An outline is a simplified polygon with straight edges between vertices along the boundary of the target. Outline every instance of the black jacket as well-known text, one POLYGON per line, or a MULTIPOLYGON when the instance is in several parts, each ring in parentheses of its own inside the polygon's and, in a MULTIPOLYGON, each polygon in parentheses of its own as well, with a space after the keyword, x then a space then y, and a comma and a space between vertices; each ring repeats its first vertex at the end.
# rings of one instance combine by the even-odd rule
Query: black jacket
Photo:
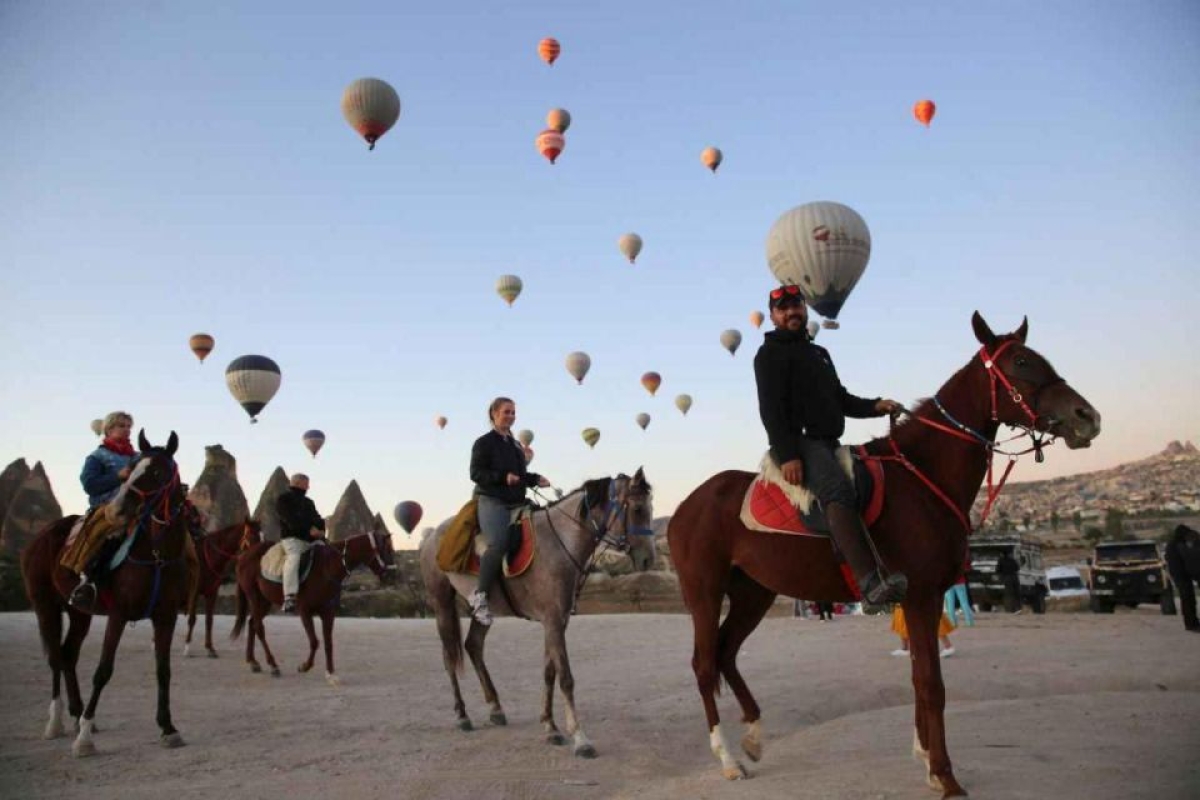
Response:
POLYGON ((866 418, 884 416, 874 408, 879 398, 865 399, 852 395, 841 385, 828 351, 809 340, 806 332, 775 330, 766 334, 754 360, 760 415, 767 432, 773 456, 781 464, 799 458, 798 441, 803 437, 836 440, 845 432, 845 417, 866 418))
POLYGON ((281 538, 296 538, 307 542, 311 541, 310 529, 325 530, 325 523, 311 499, 307 497, 305 491, 296 487, 289 487, 288 491, 278 497, 276 504, 276 509, 281 525, 281 538))
POLYGON ((527 471, 524 450, 516 438, 503 436, 493 429, 476 440, 473 446, 470 465, 470 478, 476 485, 476 493, 496 498, 513 506, 524 503, 526 487, 536 486, 542 477, 536 473, 527 471), (508 486, 505 479, 509 472, 521 477, 521 483, 515 486, 508 486))

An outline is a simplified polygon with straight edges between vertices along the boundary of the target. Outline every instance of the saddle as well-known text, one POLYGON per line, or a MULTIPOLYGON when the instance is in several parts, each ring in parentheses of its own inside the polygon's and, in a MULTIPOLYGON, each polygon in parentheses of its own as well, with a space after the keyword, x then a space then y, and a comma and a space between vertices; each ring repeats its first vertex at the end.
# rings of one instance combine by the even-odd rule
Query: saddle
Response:
MULTIPOLYGON (((280 544, 276 543, 265 552, 260 561, 260 576, 268 582, 282 584, 283 580, 283 568, 286 557, 286 553, 280 544)), ((310 572, 315 560, 315 554, 328 545, 322 542, 321 544, 310 544, 301 556, 299 572, 299 583, 302 587, 310 572)))
MULTIPOLYGON (((805 488, 787 483, 768 451, 761 462, 759 475, 751 484, 744 497, 740 517, 743 524, 749 529, 764 532, 826 538, 830 536, 826 516, 813 494, 805 488)), ((882 513, 884 500, 884 475, 881 462, 874 459, 865 459, 865 448, 842 446, 836 451, 837 459, 855 486, 858 510, 866 527, 872 525, 882 513)))
MULTIPOLYGON (((479 556, 487 546, 477 535, 480 530, 478 519, 478 500, 473 498, 460 509, 442 537, 437 554, 437 566, 445 572, 479 575, 479 556)), ((505 577, 517 577, 524 573, 533 561, 535 553, 535 541, 531 509, 525 507, 512 527, 516 529, 512 538, 514 544, 503 565, 505 577)))
MULTIPOLYGON (((532 514, 530 508, 522 508, 518 519, 510 528, 511 541, 514 542, 503 563, 503 575, 507 578, 520 577, 533 562, 536 548, 532 514)), ((480 567, 480 557, 486 549, 486 543, 476 535, 473 549, 468 560, 466 572, 478 576, 480 567)))

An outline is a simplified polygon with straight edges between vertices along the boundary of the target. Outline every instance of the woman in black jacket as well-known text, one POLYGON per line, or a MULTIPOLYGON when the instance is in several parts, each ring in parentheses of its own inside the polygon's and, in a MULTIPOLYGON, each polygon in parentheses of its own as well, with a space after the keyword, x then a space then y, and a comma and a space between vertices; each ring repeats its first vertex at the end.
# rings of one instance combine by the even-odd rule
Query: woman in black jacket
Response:
POLYGON ((476 440, 472 449, 470 473, 478 500, 478 520, 487 548, 481 559, 477 587, 469 599, 474 620, 487 627, 493 619, 488 606, 488 593, 500 574, 503 560, 513 543, 510 539, 510 529, 525 501, 525 490, 530 487, 547 487, 551 484, 544 476, 526 470, 526 450, 513 436, 512 427, 516 419, 515 402, 508 397, 498 397, 490 404, 488 413, 493 429, 476 440))

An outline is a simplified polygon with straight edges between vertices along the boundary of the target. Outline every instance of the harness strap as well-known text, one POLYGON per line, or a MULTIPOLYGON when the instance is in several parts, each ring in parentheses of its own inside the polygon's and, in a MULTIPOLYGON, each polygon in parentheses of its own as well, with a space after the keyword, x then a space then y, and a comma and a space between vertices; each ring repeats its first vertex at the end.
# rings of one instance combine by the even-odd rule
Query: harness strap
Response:
POLYGON ((945 493, 914 464, 904 455, 893 437, 889 436, 888 441, 893 451, 893 455, 865 455, 865 458, 881 461, 891 461, 896 462, 911 472, 923 482, 946 506, 950 508, 970 535, 972 526, 964 513, 945 493))

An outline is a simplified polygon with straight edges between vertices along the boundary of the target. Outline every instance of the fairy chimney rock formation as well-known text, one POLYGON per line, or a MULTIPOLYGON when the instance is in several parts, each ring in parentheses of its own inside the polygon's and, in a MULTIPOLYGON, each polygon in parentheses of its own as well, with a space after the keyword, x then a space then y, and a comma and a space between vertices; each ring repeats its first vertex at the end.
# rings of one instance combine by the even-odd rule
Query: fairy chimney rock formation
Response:
POLYGON ((37 462, 20 486, 9 503, 0 531, 0 547, 6 552, 15 555, 46 525, 63 517, 61 508, 54 494, 41 462, 37 462))
POLYGON ((245 494, 237 480, 236 459, 219 444, 205 447, 205 467, 189 491, 188 498, 204 515, 207 532, 215 531, 245 522, 249 515, 248 505, 245 494))
POLYGON ((373 520, 373 531, 391 537, 391 532, 380 512, 375 512, 373 520))
POLYGON ((370 510, 359 486, 353 479, 345 490, 334 511, 327 521, 327 534, 329 541, 334 542, 374 530, 375 524, 374 515, 370 510))
POLYGON ((263 538, 267 541, 279 541, 281 530, 278 515, 276 511, 276 503, 279 497, 289 489, 289 479, 282 467, 276 466, 261 494, 252 518, 260 523, 263 538))
POLYGON ((24 458, 19 458, 8 465, 0 475, 0 524, 4 519, 8 508, 21 486, 30 474, 30 470, 24 458))

